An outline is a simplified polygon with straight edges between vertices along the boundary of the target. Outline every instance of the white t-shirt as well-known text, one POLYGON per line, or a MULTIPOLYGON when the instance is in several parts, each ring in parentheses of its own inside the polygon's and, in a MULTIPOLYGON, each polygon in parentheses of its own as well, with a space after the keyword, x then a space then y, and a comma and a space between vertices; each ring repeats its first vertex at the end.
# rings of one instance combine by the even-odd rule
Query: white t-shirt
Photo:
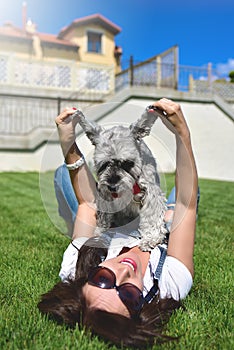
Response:
MULTIPOLYGON (((167 256, 165 260, 159 281, 160 297, 163 298, 169 298, 171 297, 175 300, 184 299, 188 294, 192 286, 193 282, 191 274, 184 264, 174 257, 167 256)), ((72 241, 64 253, 59 275, 62 281, 65 282, 69 279, 74 279, 75 275, 76 264, 80 247, 85 243, 88 238, 86 237, 81 237, 72 241)), ((119 254, 123 247, 131 248, 139 244, 139 239, 120 233, 116 233, 110 243, 106 260, 115 257, 119 254)), ((143 295, 145 296, 149 291, 153 285, 153 275, 156 270, 160 257, 160 249, 157 247, 151 251, 149 262, 144 277, 144 284, 143 295)))

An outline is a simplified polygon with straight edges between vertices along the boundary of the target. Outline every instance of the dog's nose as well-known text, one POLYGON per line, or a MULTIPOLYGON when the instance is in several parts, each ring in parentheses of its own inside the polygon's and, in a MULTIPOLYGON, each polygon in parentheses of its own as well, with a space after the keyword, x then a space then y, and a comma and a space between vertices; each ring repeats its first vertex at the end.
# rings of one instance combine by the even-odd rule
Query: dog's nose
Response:
POLYGON ((117 186, 115 185, 108 185, 108 189, 112 192, 117 192, 117 186))
POLYGON ((108 184, 111 186, 116 186, 116 185, 120 180, 121 179, 119 175, 114 174, 114 175, 111 176, 108 180, 108 184))

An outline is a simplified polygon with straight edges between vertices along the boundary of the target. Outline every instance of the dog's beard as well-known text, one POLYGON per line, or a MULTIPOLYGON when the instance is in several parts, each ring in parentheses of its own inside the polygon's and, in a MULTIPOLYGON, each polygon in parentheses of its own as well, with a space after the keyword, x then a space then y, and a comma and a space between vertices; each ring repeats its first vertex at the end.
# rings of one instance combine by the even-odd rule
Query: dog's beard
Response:
POLYGON ((99 178, 98 185, 98 197, 99 209, 106 212, 113 213, 124 210, 132 202, 133 196, 133 186, 136 181, 134 177, 129 174, 119 171, 112 172, 108 171, 103 173, 99 178), (109 181, 113 178, 113 174, 120 180, 115 183, 109 181))

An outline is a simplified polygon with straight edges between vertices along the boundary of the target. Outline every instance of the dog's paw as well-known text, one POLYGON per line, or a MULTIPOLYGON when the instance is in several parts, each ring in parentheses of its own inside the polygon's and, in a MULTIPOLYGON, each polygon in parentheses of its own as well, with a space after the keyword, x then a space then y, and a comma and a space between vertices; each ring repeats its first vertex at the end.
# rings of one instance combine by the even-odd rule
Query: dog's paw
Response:
POLYGON ((139 248, 143 251, 149 251, 153 250, 156 246, 162 243, 163 243, 164 240, 166 235, 166 228, 165 230, 161 230, 158 229, 154 230, 145 232, 141 232, 141 237, 142 237, 139 244, 139 248))
POLYGON ((101 236, 102 234, 105 230, 102 228, 97 226, 95 229, 94 234, 96 236, 101 236))

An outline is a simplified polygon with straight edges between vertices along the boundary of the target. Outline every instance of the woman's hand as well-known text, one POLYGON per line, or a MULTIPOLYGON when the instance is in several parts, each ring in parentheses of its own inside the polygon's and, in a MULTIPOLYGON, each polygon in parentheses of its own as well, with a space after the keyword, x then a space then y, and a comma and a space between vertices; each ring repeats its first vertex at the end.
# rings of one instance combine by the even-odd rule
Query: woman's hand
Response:
POLYGON ((190 135, 189 129, 180 106, 179 104, 171 100, 164 98, 152 104, 156 107, 163 112, 162 113, 158 113, 162 121, 167 127, 170 130, 175 134, 181 137, 186 137, 190 135))
POLYGON ((71 147, 75 142, 76 136, 75 132, 75 128, 78 122, 78 116, 73 116, 74 112, 75 114, 76 108, 68 108, 70 107, 66 108, 56 117, 55 122, 57 126, 62 150, 65 158, 71 147))

